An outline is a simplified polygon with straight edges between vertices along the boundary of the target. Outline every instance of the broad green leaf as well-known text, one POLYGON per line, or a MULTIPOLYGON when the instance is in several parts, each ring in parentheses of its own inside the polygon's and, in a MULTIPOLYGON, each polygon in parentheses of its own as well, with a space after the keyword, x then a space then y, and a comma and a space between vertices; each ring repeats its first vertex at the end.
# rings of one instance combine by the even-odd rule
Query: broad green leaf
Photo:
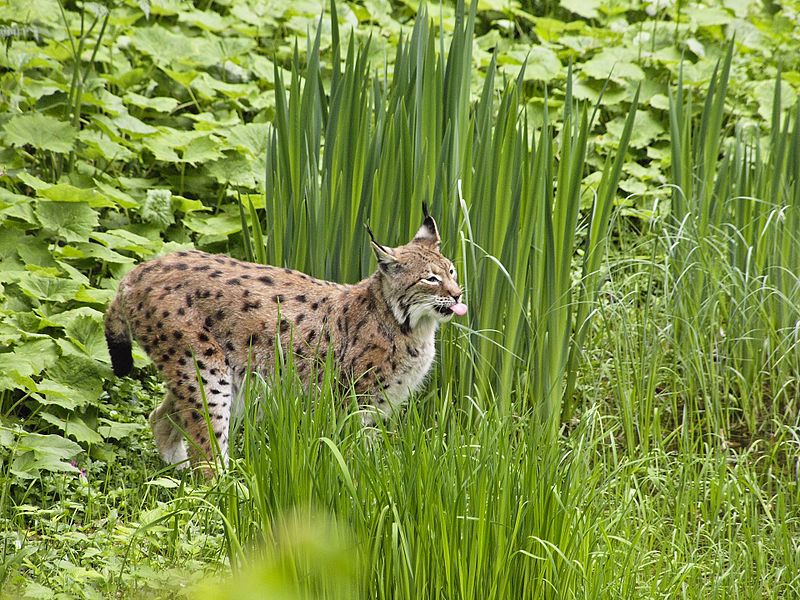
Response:
POLYGON ((504 53, 503 57, 497 60, 499 64, 512 65, 516 67, 510 74, 516 76, 523 64, 525 65, 524 80, 529 81, 533 80, 542 81, 549 81, 564 74, 564 69, 555 52, 545 46, 532 46, 525 50, 515 50, 504 53))
POLYGON ((162 128, 159 133, 144 140, 144 146, 150 150, 158 160, 166 162, 181 162, 194 163, 214 160, 222 156, 219 139, 205 131, 186 131, 168 128, 162 128))
POLYGON ((155 253, 161 245, 160 241, 153 241, 125 230, 119 229, 115 229, 102 232, 92 232, 91 237, 109 248, 120 251, 132 252, 142 257, 151 255, 155 253))
POLYGON ((661 110, 669 110, 669 101, 668 97, 662 94, 656 94, 649 99, 649 104, 654 108, 661 110))
POLYGON ((753 0, 723 0, 723 5, 734 13, 738 18, 746 18, 751 10, 757 7, 758 3, 753 0))
MULTIPOLYGON (((62 275, 62 271, 55 266, 41 266, 38 264, 25 264, 25 270, 26 272, 47 277, 59 277, 62 275)), ((51 261, 55 264, 55 261, 51 261)))
MULTIPOLYGON (((274 85, 275 69, 274 63, 264 56, 257 54, 250 54, 248 63, 249 67, 256 79, 267 82, 271 85, 274 85)), ((281 68, 279 68, 282 75, 287 80, 291 75, 281 68)), ((265 94, 272 93, 273 95, 270 105, 274 107, 274 89, 269 92, 264 92, 265 94)))
POLYGON ((44 378, 37 383, 36 391, 40 397, 39 402, 43 404, 49 404, 59 406, 67 410, 72 410, 86 406, 92 403, 97 399, 95 395, 86 390, 62 383, 49 378, 44 378))
POLYGON ((52 117, 38 113, 13 116, 4 126, 6 143, 16 146, 30 145, 40 149, 61 153, 66 153, 72 150, 77 133, 71 124, 64 122, 52 117))
POLYGON ((584 24, 578 22, 572 23, 566 23, 558 19, 547 17, 542 17, 535 20, 535 25, 534 30, 538 38, 542 41, 548 43, 558 43, 559 39, 563 36, 564 32, 577 28, 585 28, 584 24))
POLYGON ((544 46, 532 46, 530 50, 527 60, 524 78, 527 82, 529 80, 548 81, 554 78, 563 76, 565 70, 554 51, 544 46))
POLYGON ((140 108, 154 110, 158 112, 169 113, 173 111, 179 104, 177 99, 169 97, 147 97, 133 92, 129 92, 124 96, 124 100, 128 103, 140 108))
POLYGON ((218 183, 227 184, 236 187, 255 188, 258 180, 263 181, 263 176, 264 168, 262 163, 245 157, 238 153, 231 153, 221 159, 206 165, 205 169, 218 183), (257 173, 255 167, 259 167, 257 173))
POLYGON ((706 6, 701 10, 691 11, 689 18, 700 27, 710 27, 723 25, 727 25, 733 21, 733 16, 723 8, 718 6, 706 6))
POLYGON ((603 84, 599 82, 579 81, 573 84, 573 96, 577 99, 586 100, 593 104, 601 101, 602 106, 613 106, 632 98, 632 93, 627 89, 612 84, 603 90, 603 84), (600 95, 602 89, 602 97, 600 95))
MULTIPOLYGON (((629 144, 635 148, 643 148, 647 146, 654 140, 665 133, 665 129, 660 120, 653 115, 650 111, 644 110, 639 110, 636 116, 636 126, 633 130, 629 144)), ((619 140, 624 129, 625 121, 624 117, 619 117, 609 122, 606 126, 607 130, 610 137, 615 140, 619 140)))
MULTIPOLYGON (((22 194, 18 194, 8 189, 0 187, 0 209, 1 209, 7 206, 23 202, 30 202, 30 197, 22 194)), ((20 180, 26 173, 20 173, 20 180)))
POLYGON ((241 200, 248 208, 251 204, 253 208, 258 209, 264 209, 266 206, 266 200, 263 194, 241 194, 241 200))
POLYGON ((29 224, 32 228, 36 221, 30 199, 26 202, 13 203, 0 210, 1 222, 5 220, 5 218, 12 218, 17 219, 24 224, 29 224))
POLYGON ((127 110, 123 102, 122 98, 110 92, 102 87, 105 83, 103 79, 91 77, 84 82, 85 88, 82 97, 83 105, 94 106, 102 110, 107 114, 113 117, 126 114, 127 110))
POLYGON ((26 600, 48 600, 55 597, 55 593, 52 589, 34 581, 30 581, 26 584, 23 598, 26 600))
POLYGON ((588 19, 593 19, 599 16, 598 8, 602 5, 602 0, 560 0, 561 7, 582 17, 588 19))
POLYGON ((224 213, 212 217, 202 218, 192 215, 186 217, 184 223, 188 228, 197 233, 208 236, 225 237, 241 231, 241 220, 239 216, 224 213))
POLYGON ((634 62, 638 60, 637 52, 632 49, 619 47, 609 47, 604 49, 582 65, 581 72, 585 75, 598 80, 605 80, 609 78, 613 81, 623 83, 627 80, 636 81, 644 79, 644 71, 634 62))
POLYGON ((85 129, 80 132, 78 136, 79 140, 89 148, 87 155, 92 158, 102 158, 109 160, 125 161, 133 158, 133 153, 127 148, 121 144, 113 140, 105 134, 93 129, 85 129))
MULTIPOLYGON (((18 247, 18 254, 25 264, 28 271, 37 272, 37 267, 50 268, 55 268, 56 264, 51 253, 52 240, 45 234, 40 232, 35 236, 28 235, 24 239, 24 243, 18 247)), ((48 274, 43 271, 38 270, 39 274, 48 274)), ((58 269, 55 269, 55 276, 59 274, 58 269)))
POLYGON ((21 343, 24 339, 23 332, 9 323, 0 321, 0 346, 12 346, 21 343))
POLYGON ((36 452, 28 451, 26 452, 16 452, 10 466, 10 472, 15 476, 21 479, 36 479, 40 477, 41 471, 54 472, 69 472, 78 473, 79 469, 71 464, 64 461, 70 457, 62 457, 45 454, 37 456, 36 452))
POLYGON ((156 128, 146 124, 139 119, 128 114, 124 114, 114 118, 113 122, 120 130, 137 135, 150 135, 155 133, 158 131, 156 128))
POLYGON ((99 323, 102 322, 103 317, 103 313, 92 308, 88 307, 81 307, 69 310, 54 314, 48 316, 48 320, 56 326, 67 327, 77 320, 83 318, 91 318, 99 323))
MULTIPOLYGON (((208 133, 213 132, 224 136, 229 128, 242 124, 241 119, 234 113, 223 115, 217 113, 207 112, 201 112, 196 114, 187 115, 188 118, 195 122, 195 131, 193 135, 197 136, 203 133, 208 133)), ((188 134, 193 132, 180 132, 188 134)))
POLYGON ((30 339, 29 336, 35 335, 41 329, 51 326, 49 319, 31 311, 18 311, 13 313, 6 318, 5 322, 17 328, 22 333, 24 333, 25 339, 30 339))
POLYGON ((79 283, 69 279, 54 277, 46 277, 32 274, 19 280, 17 284, 27 296, 40 300, 46 300, 56 302, 66 302, 73 299, 81 287, 79 283))
POLYGON ((138 206, 138 202, 125 192, 96 179, 93 181, 97 187, 105 196, 114 200, 121 208, 133 208, 138 206))
POLYGON ((36 382, 29 375, 21 375, 17 370, 7 370, 5 371, 0 371, 0 390, 10 390, 31 392, 33 396, 38 390, 36 382))
POLYGON ((90 285, 90 280, 84 273, 76 269, 76 268, 62 260, 55 260, 56 263, 61 271, 65 273, 73 280, 85 286, 90 285))
POLYGON ((37 375, 43 370, 56 363, 59 355, 56 343, 49 339, 42 339, 24 343, 14 347, 13 352, 0 354, 0 374, 13 371, 23 376, 37 375))
POLYGON ((101 319, 93 316, 85 315, 81 315, 69 322, 65 328, 65 331, 71 342, 75 343, 79 347, 86 352, 87 356, 101 362, 110 363, 109 359, 108 352, 105 340, 103 323, 101 319))
POLYGON ((769 30, 766 35, 759 30, 749 19, 737 19, 732 21, 728 27, 731 35, 735 35, 736 42, 745 48, 765 52, 769 51, 768 44, 769 30))
POLYGON ((24 432, 19 437, 17 444, 18 449, 23 450, 30 450, 44 454, 49 453, 54 453, 62 455, 66 457, 72 457, 83 451, 78 445, 57 435, 43 435, 24 432))
POLYGON ((133 190, 144 194, 147 190, 157 186, 159 180, 155 178, 133 177, 127 177, 119 175, 116 179, 120 188, 127 190, 133 190))
POLYGON ((192 82, 192 88, 198 92, 205 98, 210 100, 216 97, 218 91, 229 99, 240 99, 252 96, 257 96, 259 92, 257 85, 254 83, 229 83, 219 80, 202 71, 192 82))
POLYGON ((153 480, 147 481, 143 483, 146 485, 160 487, 171 489, 177 488, 180 483, 179 481, 173 478, 169 477, 160 477, 153 480))
POLYGON ((83 451, 78 444, 59 435, 43 435, 24 432, 19 436, 16 446, 16 451, 11 466, 11 471, 15 476, 25 479, 32 479, 39 476, 40 471, 63 472, 78 472, 78 468, 66 461, 68 461, 83 451))
POLYGON ((254 158, 262 158, 266 151, 268 135, 272 129, 270 125, 261 123, 249 123, 247 124, 235 125, 227 129, 224 133, 225 138, 230 147, 241 151, 243 150, 254 158))
POLYGON ((54 12, 54 4, 53 0, 5 0, 0 6, 0 18, 14 23, 19 21, 22 14, 25 18, 22 22, 38 21, 52 25, 59 24, 59 18, 54 12))
POLYGON ((647 184, 639 180, 633 178, 621 179, 618 186, 628 194, 639 195, 646 193, 650 187, 647 184))
POLYGON ((156 135, 146 138, 143 142, 144 147, 151 151, 155 159, 162 162, 176 163, 180 161, 180 155, 176 152, 175 143, 168 135, 156 135))
MULTIPOLYGON (((94 360, 76 352, 63 355, 46 369, 45 377, 64 386, 72 388, 75 399, 83 403, 95 403, 102 393, 102 383, 105 377, 110 373, 109 369, 100 365, 94 360)), ((67 341, 59 338, 59 345, 62 349, 66 348, 67 341)))
POLYGON ((66 419, 62 418, 45 411, 40 414, 41 418, 47 422, 59 428, 65 435, 74 439, 78 442, 94 444, 98 444, 103 442, 102 436, 88 426, 80 417, 74 414, 69 415, 66 419))
MULTIPOLYGON (((775 94, 775 80, 765 80, 756 83, 754 86, 754 94, 758 107, 758 113, 767 123, 771 119, 775 94)), ((780 98, 781 106, 785 109, 794 107, 797 99, 797 95, 790 85, 783 83, 781 90, 780 98)))
POLYGON ((121 264, 130 264, 135 262, 135 259, 120 254, 100 244, 92 242, 77 243, 75 248, 82 255, 81 258, 92 258, 106 263, 121 264))
POLYGON ((82 286, 80 290, 75 295, 74 299, 79 302, 104 305, 108 304, 114 296, 114 291, 112 290, 99 289, 91 287, 82 286))
POLYGON ((173 207, 179 212, 188 213, 200 211, 209 211, 211 209, 198 200, 194 200, 177 195, 172 196, 173 207))
POLYGON ((93 189, 80 188, 67 184, 58 184, 39 191, 39 197, 59 202, 68 202, 73 203, 84 202, 93 207, 111 207, 115 204, 93 189))
POLYGON ((53 254, 63 261, 66 260, 81 260, 86 258, 86 255, 72 245, 64 245, 53 249, 53 254))
POLYGON ((107 439, 113 439, 118 440, 123 439, 141 430, 145 429, 145 425, 138 423, 125 423, 113 421, 105 418, 100 418, 98 422, 103 423, 97 427, 98 433, 107 439))
POLYGON ((14 443, 16 438, 13 431, 5 427, 0 426, 0 447, 6 448, 11 447, 14 443))
MULTIPOLYGON (((226 42, 215 35, 213 39, 200 36, 192 37, 182 33, 176 33, 159 25, 148 27, 137 27, 131 36, 132 43, 136 49, 150 57, 153 62, 161 67, 182 65, 193 66, 207 66, 219 63, 226 53, 220 46, 226 42)), ((242 52, 253 45, 252 40, 240 40, 234 53, 242 52)))
POLYGON ((230 20, 216 12, 195 10, 181 10, 178 16, 179 21, 189 24, 208 31, 221 32, 230 26, 230 20))
MULTIPOLYGON (((22 231, 8 227, 4 227, 2 235, 0 237, 0 261, 7 261, 13 257, 17 256, 17 249, 24 243, 28 236, 22 231)), ((7 263, 4 268, 9 269, 7 263)))
POLYGON ((91 207, 84 203, 41 201, 36 204, 35 214, 44 229, 52 234, 60 237, 69 242, 85 241, 91 232, 99 223, 98 215, 91 207))
POLYGON ((223 156, 220 146, 219 140, 213 136, 209 135, 191 141, 183 148, 182 157, 179 161, 193 164, 215 160, 223 156))
POLYGON ((279 16, 273 5, 266 3, 261 3, 242 2, 238 3, 233 3, 230 7, 230 14, 243 23, 254 23, 263 24, 263 26, 273 26, 277 24, 279 16))
POLYGON ((180 71, 166 68, 162 66, 161 70, 177 83, 182 86, 188 88, 199 74, 196 70, 186 71, 180 71))

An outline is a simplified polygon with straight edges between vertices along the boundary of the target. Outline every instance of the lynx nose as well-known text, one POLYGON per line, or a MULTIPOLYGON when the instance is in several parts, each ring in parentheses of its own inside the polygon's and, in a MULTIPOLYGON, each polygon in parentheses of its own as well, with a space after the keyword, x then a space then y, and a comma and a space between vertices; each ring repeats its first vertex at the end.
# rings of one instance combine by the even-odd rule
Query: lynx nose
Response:
POLYGON ((458 316, 464 316, 467 312, 467 306, 461 302, 461 293, 460 288, 457 293, 452 295, 454 302, 449 308, 452 313, 458 316))

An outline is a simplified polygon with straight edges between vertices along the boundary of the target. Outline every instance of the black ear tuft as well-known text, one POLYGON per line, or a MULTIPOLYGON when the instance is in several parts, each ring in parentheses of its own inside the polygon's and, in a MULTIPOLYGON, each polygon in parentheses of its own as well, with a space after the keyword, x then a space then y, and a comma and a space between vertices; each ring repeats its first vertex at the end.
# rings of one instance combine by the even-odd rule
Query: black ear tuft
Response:
POLYGON ((426 219, 430 216, 429 214, 428 207, 426 202, 423 202, 422 205, 422 210, 423 214, 426 219))
POLYGON ((365 223, 365 225, 371 240, 371 247, 377 259, 379 268, 386 273, 392 273, 396 271, 398 266, 397 260, 392 249, 381 245, 377 242, 369 225, 365 223))
POLYGON ((413 242, 433 244, 438 246, 440 242, 440 239, 437 226, 433 218, 428 214, 427 205, 423 203, 423 210, 424 218, 422 224, 416 233, 413 239, 413 242))
POLYGON ((373 244, 379 245, 376 240, 373 232, 369 224, 365 222, 364 225, 373 244))

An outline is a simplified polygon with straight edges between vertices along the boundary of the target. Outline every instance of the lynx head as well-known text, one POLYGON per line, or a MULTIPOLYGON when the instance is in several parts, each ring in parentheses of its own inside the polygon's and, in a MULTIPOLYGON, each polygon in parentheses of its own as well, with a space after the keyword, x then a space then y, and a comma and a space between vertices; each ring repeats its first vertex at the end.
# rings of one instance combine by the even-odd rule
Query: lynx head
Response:
POLYGON ((406 331, 414 330, 419 324, 426 322, 433 324, 449 321, 454 315, 463 316, 467 311, 467 306, 461 302, 462 291, 457 282, 456 270, 452 262, 439 252, 440 239, 435 220, 427 213, 427 207, 423 205, 424 218, 423 223, 410 242, 402 246, 391 248, 378 244, 368 227, 371 240, 371 245, 378 261, 378 276, 381 281, 383 295, 401 326, 406 331))

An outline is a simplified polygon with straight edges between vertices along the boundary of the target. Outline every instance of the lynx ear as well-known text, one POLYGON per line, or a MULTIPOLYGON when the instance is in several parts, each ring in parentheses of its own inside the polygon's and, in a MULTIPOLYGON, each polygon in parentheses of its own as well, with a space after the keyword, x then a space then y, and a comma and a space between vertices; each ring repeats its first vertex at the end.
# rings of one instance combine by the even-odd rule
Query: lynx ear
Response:
POLYGON ((394 255, 394 251, 390 248, 383 246, 376 241, 373 233, 369 225, 365 224, 367 230, 370 237, 372 249, 377 259, 379 268, 384 272, 389 273, 393 272, 397 269, 398 265, 397 259, 394 255))
POLYGON ((422 207, 424 218, 421 226, 416 233, 412 241, 433 244, 437 246, 440 244, 440 238, 436 224, 433 218, 430 215, 426 203, 423 203, 422 207))

